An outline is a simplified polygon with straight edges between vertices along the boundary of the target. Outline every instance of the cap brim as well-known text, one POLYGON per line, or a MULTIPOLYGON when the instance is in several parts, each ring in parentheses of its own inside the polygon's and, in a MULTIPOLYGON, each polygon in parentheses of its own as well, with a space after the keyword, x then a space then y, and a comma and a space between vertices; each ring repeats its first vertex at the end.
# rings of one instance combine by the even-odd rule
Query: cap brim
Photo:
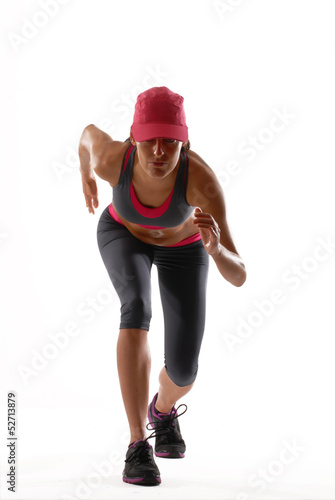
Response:
POLYGON ((132 133, 135 141, 139 142, 153 139, 158 138, 165 138, 174 139, 185 143, 188 139, 188 127, 179 125, 160 123, 150 123, 146 124, 132 124, 132 133))

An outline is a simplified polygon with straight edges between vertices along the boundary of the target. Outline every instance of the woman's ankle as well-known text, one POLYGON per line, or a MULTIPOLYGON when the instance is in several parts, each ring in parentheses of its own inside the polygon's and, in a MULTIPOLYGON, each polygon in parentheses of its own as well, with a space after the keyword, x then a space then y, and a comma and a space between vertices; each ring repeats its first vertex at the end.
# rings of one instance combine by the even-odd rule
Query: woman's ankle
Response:
POLYGON ((163 399, 159 398, 159 393, 158 395, 155 404, 155 409, 160 413, 170 413, 170 412, 175 404, 175 402, 170 404, 169 402, 167 403, 161 400, 163 399))
POLYGON ((146 437, 146 433, 144 429, 142 430, 134 430, 130 435, 130 440, 129 445, 130 445, 137 441, 144 440, 146 437))

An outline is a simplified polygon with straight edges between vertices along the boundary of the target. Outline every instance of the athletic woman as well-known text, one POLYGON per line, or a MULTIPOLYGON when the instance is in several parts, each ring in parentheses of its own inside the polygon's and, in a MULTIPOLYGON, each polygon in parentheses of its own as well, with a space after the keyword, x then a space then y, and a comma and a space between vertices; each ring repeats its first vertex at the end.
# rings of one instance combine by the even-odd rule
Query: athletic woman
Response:
POLYGON ((176 402, 191 390, 197 375, 199 354, 205 326, 206 293, 209 259, 212 258, 222 276, 234 286, 240 287, 246 280, 245 266, 233 242, 227 225, 224 196, 219 182, 214 172, 190 147, 182 96, 163 86, 152 88, 138 95, 129 138, 124 142, 116 141, 92 124, 84 128, 79 145, 80 168, 86 205, 91 214, 98 205, 97 187, 94 172, 113 187, 113 201, 102 211, 97 228, 97 240, 100 253, 121 304, 120 328, 117 346, 117 364, 121 391, 130 429, 130 442, 126 455, 123 482, 142 485, 157 485, 161 483, 160 473, 154 459, 152 446, 148 442, 149 437, 155 437, 155 456, 167 458, 183 458, 186 448, 179 426, 176 402), (151 362, 148 339, 151 315, 151 264, 157 265, 160 293, 164 317, 164 365, 160 373, 158 391, 149 405, 149 379, 151 362), (146 428, 154 431, 146 438, 146 428))

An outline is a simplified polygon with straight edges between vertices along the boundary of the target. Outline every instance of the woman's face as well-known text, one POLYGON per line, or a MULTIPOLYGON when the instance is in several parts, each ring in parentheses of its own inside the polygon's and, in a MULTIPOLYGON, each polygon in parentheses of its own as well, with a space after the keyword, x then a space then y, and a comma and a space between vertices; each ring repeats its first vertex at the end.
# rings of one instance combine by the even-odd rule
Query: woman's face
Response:
POLYGON ((131 133, 130 137, 132 144, 137 147, 138 161, 143 170, 151 177, 156 179, 165 177, 172 172, 179 162, 181 149, 184 143, 177 140, 165 138, 156 138, 151 140, 136 142, 131 133))

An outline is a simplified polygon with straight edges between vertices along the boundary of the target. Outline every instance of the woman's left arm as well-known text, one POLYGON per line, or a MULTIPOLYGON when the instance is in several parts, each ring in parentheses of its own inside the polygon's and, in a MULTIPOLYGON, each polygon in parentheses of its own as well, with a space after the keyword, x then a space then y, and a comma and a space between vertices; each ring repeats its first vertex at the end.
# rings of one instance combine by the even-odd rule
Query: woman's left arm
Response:
POLYGON ((226 209, 223 191, 221 186, 213 170, 207 165, 193 159, 188 181, 187 192, 187 199, 189 204, 196 207, 193 222, 198 228, 205 248, 207 252, 214 260, 219 271, 224 278, 235 286, 240 287, 246 280, 246 269, 241 257, 238 253, 231 236, 228 226, 226 216, 226 209))

